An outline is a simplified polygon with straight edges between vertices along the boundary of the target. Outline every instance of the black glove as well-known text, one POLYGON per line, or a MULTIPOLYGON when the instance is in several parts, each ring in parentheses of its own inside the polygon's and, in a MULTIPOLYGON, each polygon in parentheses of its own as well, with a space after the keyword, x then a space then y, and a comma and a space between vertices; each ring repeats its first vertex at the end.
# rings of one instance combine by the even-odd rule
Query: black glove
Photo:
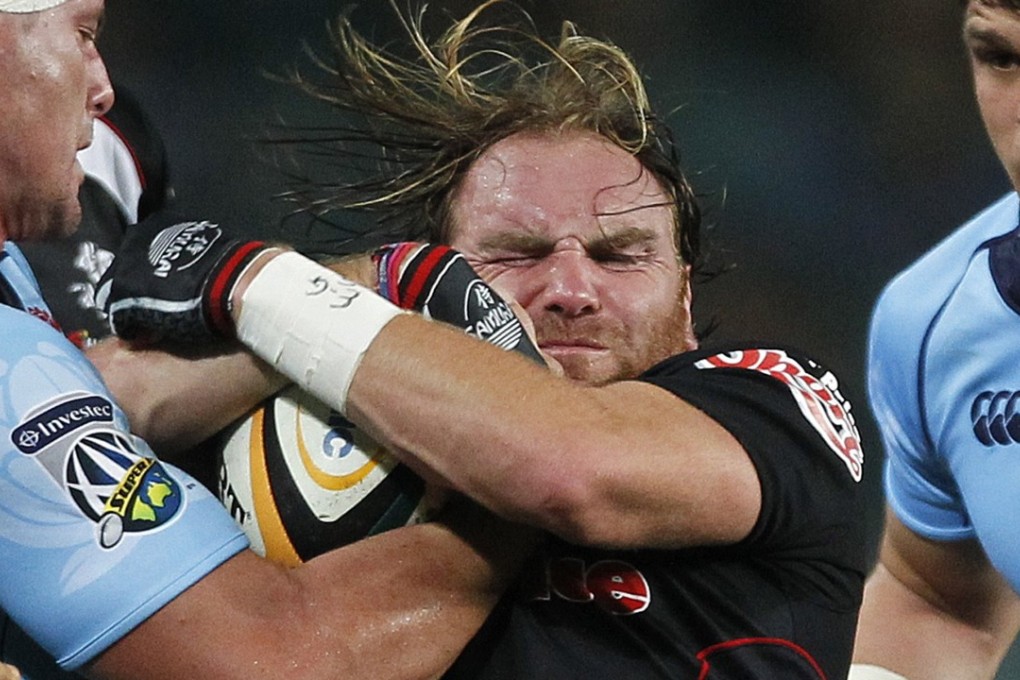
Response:
POLYGON ((234 337, 230 298, 234 285, 245 268, 266 246, 262 241, 245 241, 229 238, 218 225, 207 221, 185 221, 173 215, 158 214, 128 229, 118 254, 100 284, 96 301, 107 311, 114 333, 125 339, 165 340, 183 344, 205 342, 217 337, 234 337))
POLYGON ((460 253, 446 246, 407 242, 383 246, 372 255, 379 274, 379 293, 401 308, 419 311, 425 316, 459 327, 474 336, 508 350, 514 350, 543 365, 545 361, 525 331, 523 325, 506 302, 477 274, 460 253))

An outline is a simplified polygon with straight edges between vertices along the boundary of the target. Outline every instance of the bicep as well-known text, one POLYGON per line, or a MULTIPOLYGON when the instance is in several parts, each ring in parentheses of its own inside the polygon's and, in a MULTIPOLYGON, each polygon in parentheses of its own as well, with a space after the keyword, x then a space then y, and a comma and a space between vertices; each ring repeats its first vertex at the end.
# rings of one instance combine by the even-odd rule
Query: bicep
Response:
POLYGON ((950 541, 937 541, 926 538, 912 531, 890 513, 881 550, 881 562, 891 577, 930 606, 973 628, 993 633, 1012 623, 1020 612, 1020 600, 1002 576, 989 561, 982 547, 976 540, 950 541))
POLYGON ((991 677, 1020 626, 1020 600, 988 560, 978 542, 972 539, 957 541, 933 541, 913 532, 889 512, 878 566, 867 582, 856 644, 855 659, 861 662, 876 663, 911 677, 991 677), (975 675, 975 671, 984 671, 984 676, 975 675))
POLYGON ((708 415, 667 391, 643 382, 620 382, 599 389, 590 417, 595 421, 586 429, 590 434, 578 438, 589 450, 573 445, 576 472, 585 479, 585 501, 577 503, 584 513, 575 523, 584 543, 622 546, 669 547, 737 542, 747 536, 758 518, 761 506, 761 487, 754 464, 734 436, 708 415))

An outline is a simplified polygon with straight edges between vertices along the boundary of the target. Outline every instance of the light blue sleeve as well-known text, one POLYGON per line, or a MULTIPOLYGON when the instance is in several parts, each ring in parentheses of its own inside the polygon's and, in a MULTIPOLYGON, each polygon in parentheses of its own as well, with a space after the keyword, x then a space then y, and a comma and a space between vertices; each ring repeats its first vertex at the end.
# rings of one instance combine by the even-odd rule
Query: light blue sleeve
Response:
POLYGON ((96 656, 217 566, 247 546, 246 540, 219 501, 186 474, 155 459, 147 444, 129 433, 125 416, 115 404, 92 365, 55 330, 27 314, 0 306, 0 608, 65 668, 76 668, 96 656))
POLYGON ((929 324, 916 316, 917 300, 895 288, 886 290, 876 307, 869 336, 868 387, 870 404, 880 429, 885 457, 884 484, 887 502, 902 522, 914 531, 926 537, 945 540, 962 539, 972 535, 972 527, 954 479, 932 444, 925 423, 920 393, 922 353, 929 324))
MULTIPOLYGON (((960 489, 957 449, 946 438, 947 419, 935 412, 944 405, 957 407, 969 429, 971 398, 957 383, 968 349, 943 336, 945 330, 956 327, 960 318, 976 312, 976 304, 995 304, 997 297, 994 291, 979 300, 963 296, 980 276, 985 243, 1017 228, 1018 196, 1011 192, 961 227, 896 278, 883 290, 871 322, 868 350, 868 397, 882 436, 886 458, 884 482, 887 502, 902 522, 918 534, 936 540, 959 540, 975 537, 970 500, 960 489)), ((983 330, 989 334, 997 332, 987 325, 983 330)))

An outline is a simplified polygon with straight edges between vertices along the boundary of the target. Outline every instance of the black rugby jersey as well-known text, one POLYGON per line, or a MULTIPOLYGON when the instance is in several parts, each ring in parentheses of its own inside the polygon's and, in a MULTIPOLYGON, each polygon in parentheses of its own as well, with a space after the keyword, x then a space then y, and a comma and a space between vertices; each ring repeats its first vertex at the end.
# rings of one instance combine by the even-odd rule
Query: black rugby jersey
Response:
POLYGON ((834 377, 806 358, 772 347, 726 351, 701 351, 675 356, 647 371, 640 379, 672 392, 714 418, 739 440, 756 466, 762 487, 762 511, 749 537, 735 545, 664 550, 618 550, 583 547, 550 538, 446 676, 449 680, 639 678, 714 679, 718 680, 846 678, 869 553, 861 508, 863 461, 857 430, 834 377))

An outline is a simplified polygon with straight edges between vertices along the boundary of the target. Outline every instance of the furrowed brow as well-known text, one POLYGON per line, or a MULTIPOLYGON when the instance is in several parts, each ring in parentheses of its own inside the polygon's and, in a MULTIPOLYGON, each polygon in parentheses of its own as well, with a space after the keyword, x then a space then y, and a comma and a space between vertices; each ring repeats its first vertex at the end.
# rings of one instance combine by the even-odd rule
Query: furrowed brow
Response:
POLYGON ((488 251, 518 252, 525 253, 538 253, 550 251, 553 246, 549 239, 539 235, 522 231, 503 231, 483 238, 480 242, 481 248, 488 251))

